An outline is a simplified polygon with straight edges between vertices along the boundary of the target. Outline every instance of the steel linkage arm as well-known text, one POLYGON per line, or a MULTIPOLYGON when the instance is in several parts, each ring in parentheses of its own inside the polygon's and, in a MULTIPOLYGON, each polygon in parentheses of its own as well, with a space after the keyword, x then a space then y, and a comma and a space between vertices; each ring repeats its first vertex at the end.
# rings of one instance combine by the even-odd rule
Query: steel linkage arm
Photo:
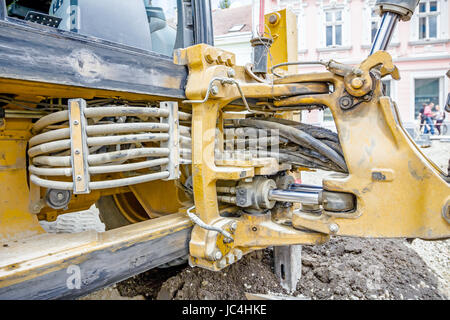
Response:
MULTIPOLYGON (((248 113, 257 112, 249 109, 246 98, 269 98, 328 92, 328 85, 314 83, 279 85, 257 82, 245 73, 244 68, 235 66, 233 54, 205 45, 198 45, 175 52, 175 63, 188 65, 189 75, 186 93, 188 100, 183 102, 192 105, 192 168, 195 208, 191 208, 189 214, 196 214, 199 222, 193 229, 190 242, 190 264, 214 270, 219 270, 241 258, 244 253, 271 245, 300 244, 318 244, 328 240, 328 236, 322 233, 301 231, 272 222, 270 215, 243 215, 239 218, 221 217, 218 203, 216 181, 234 181, 252 179, 261 168, 252 161, 242 162, 222 161, 218 163, 214 159, 216 127, 223 130, 220 122, 224 107, 237 99, 242 99, 247 108, 248 113), (226 232, 217 232, 218 228, 226 232)), ((272 172, 266 171, 266 173, 274 174, 280 171, 277 164, 272 172)))
POLYGON ((348 236, 373 237, 405 237, 429 239, 449 238, 450 234, 450 178, 424 155, 403 128, 396 104, 388 97, 382 95, 380 78, 389 74, 395 79, 399 79, 399 74, 389 54, 383 51, 377 51, 359 65, 360 75, 349 73, 337 76, 332 68, 330 73, 298 75, 287 76, 275 81, 276 84, 293 82, 328 81, 334 84, 334 93, 291 97, 277 101, 275 105, 282 107, 320 104, 329 108, 333 115, 348 169, 349 174, 334 174, 322 182, 325 190, 352 193, 356 198, 356 209, 350 212, 339 212, 323 211, 320 217, 302 212, 295 213, 292 222, 294 227, 312 229, 320 232, 348 236))
POLYGON ((190 243, 191 264, 215 270, 221 269, 250 250, 271 245, 310 244, 326 241, 329 234, 365 237, 416 237, 426 239, 446 238, 450 236, 450 179, 422 154, 403 128, 396 105, 389 97, 383 97, 380 78, 387 75, 399 80, 399 73, 387 51, 379 51, 369 57, 357 67, 353 68, 334 62, 326 64, 329 72, 309 74, 289 75, 267 82, 259 82, 245 74, 245 68, 234 66, 234 56, 230 53, 204 45, 198 45, 178 52, 174 60, 189 67, 189 76, 186 94, 192 106, 192 163, 195 207, 194 212, 206 225, 220 228, 231 234, 231 238, 212 230, 208 230, 199 226, 194 227, 190 243), (323 180, 323 187, 332 200, 334 194, 354 195, 355 205, 352 210, 340 211, 324 205, 320 212, 293 211, 292 224, 295 229, 272 222, 270 215, 242 215, 238 218, 221 217, 218 203, 216 182, 220 180, 250 180, 257 175, 257 167, 252 161, 240 162, 214 161, 214 151, 216 127, 223 131, 222 116, 224 108, 238 99, 242 99, 248 115, 270 118, 278 110, 300 110, 306 106, 321 105, 330 109, 334 118, 347 168, 348 174, 334 174, 323 180), (246 97, 273 100, 273 111, 260 115, 249 108, 245 101, 246 97))

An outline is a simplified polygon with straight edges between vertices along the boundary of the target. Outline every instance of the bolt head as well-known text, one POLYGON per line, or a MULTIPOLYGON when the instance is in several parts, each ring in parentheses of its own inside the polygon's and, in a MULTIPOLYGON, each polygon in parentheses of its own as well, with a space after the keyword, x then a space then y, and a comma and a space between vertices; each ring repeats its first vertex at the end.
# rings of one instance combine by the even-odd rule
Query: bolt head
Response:
POLYGON ((205 53, 205 58, 208 63, 214 63, 216 61, 217 57, 217 53, 215 49, 213 48, 208 48, 205 53))
POLYGON ((77 181, 81 181, 82 179, 82 178, 79 174, 76 178, 77 181))
POLYGON ((278 18, 279 17, 275 14, 271 14, 273 15, 270 15, 269 19, 269 23, 271 24, 275 24, 277 22, 278 18))
POLYGON ((351 98, 347 96, 344 96, 339 99, 339 104, 341 108, 346 109, 351 107, 352 106, 352 102, 351 98))
POLYGON ((233 254, 231 254, 231 253, 226 256, 226 257, 229 264, 233 264, 235 262, 235 258, 233 254))
POLYGON ((235 65, 235 61, 234 56, 230 54, 225 57, 225 64, 230 67, 234 66, 235 65))
POLYGON ((333 223, 329 225, 329 229, 331 233, 337 233, 339 230, 339 226, 337 224, 333 223))
POLYGON ((227 72, 228 76, 228 77, 232 78, 235 77, 235 73, 236 74, 234 69, 230 68, 229 68, 227 72))
POLYGON ((234 254, 237 260, 240 260, 242 258, 243 254, 243 252, 241 250, 237 249, 235 249, 234 252, 234 254))
POLYGON ((78 120, 74 120, 73 123, 74 125, 78 125, 79 123, 79 121, 78 120))
POLYGON ((237 228, 237 222, 235 221, 230 224, 230 229, 231 231, 235 231, 237 228))
POLYGON ((211 88, 211 94, 216 95, 219 93, 219 88, 215 85, 214 84, 211 88))
POLYGON ((358 77, 353 79, 352 78, 351 85, 354 89, 360 89, 363 85, 364 84, 363 79, 362 79, 358 77))
POLYGON ((224 258, 217 262, 218 267, 222 269, 223 268, 227 265, 226 259, 224 258))
POLYGON ((222 253, 220 251, 216 251, 214 254, 215 261, 216 260, 220 260, 222 257, 222 253))
POLYGON ((224 54, 223 53, 219 55, 218 54, 217 60, 219 64, 224 64, 226 62, 226 58, 224 54))
POLYGON ((352 73, 358 76, 360 76, 364 73, 363 72, 362 70, 358 68, 354 68, 352 71, 354 72, 352 73))

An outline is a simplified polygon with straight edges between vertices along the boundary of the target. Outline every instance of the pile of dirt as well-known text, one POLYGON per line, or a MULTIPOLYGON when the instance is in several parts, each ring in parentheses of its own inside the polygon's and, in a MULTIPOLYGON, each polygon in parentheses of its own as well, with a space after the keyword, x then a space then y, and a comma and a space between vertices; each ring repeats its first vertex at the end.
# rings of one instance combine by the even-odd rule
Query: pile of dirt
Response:
MULTIPOLYGON (((227 300, 234 299, 241 300, 246 299, 245 292, 263 293, 272 292, 284 292, 272 270, 271 264, 272 258, 269 250, 252 253, 243 257, 240 261, 230 266, 219 272, 215 272, 199 268, 192 268, 188 266, 184 266, 180 272, 159 284, 159 292, 155 293, 155 279, 150 280, 156 269, 147 272, 134 277, 118 284, 117 287, 122 295, 130 293, 142 295, 150 299, 179 300, 227 300), (145 286, 145 279, 152 281, 153 285, 145 286), (135 288, 130 290, 130 286, 135 288)), ((159 269, 159 273, 173 272, 173 268, 159 269)))
POLYGON ((406 241, 402 239, 374 239, 336 238, 321 246, 304 246, 302 254, 302 277, 294 294, 301 294, 316 299, 446 299, 445 295, 439 291, 437 278, 433 272, 425 263, 416 252, 406 245, 406 241))
POLYGON ((121 296, 127 297, 131 297, 142 296, 146 299, 151 299, 153 300, 157 298, 157 295, 160 290, 163 283, 168 279, 175 276, 181 272, 186 269, 187 265, 182 265, 174 267, 166 268, 156 268, 140 274, 123 281, 116 284, 116 288, 119 292, 121 296))
MULTIPOLYGON (((302 277, 295 292, 290 294, 297 296, 302 296, 313 299, 447 299, 445 295, 439 291, 437 278, 415 251, 408 247, 403 239, 392 240, 345 238, 336 238, 323 245, 317 246, 304 246, 302 254, 302 277)), ((245 292, 265 294, 288 294, 281 286, 273 272, 273 250, 267 249, 261 252, 247 255, 239 262, 219 272, 214 272, 198 268, 182 267, 166 269, 154 269, 122 282, 117 285, 120 293, 127 296, 142 295, 148 299, 245 299, 245 292)))

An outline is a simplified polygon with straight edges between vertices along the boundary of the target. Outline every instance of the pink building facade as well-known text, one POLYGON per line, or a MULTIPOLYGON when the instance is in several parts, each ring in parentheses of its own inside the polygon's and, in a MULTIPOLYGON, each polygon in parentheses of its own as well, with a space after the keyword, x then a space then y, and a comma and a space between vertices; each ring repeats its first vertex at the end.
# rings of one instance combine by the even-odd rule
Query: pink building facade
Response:
MULTIPOLYGON (((415 125, 419 108, 424 103, 433 102, 443 107, 450 88, 450 79, 445 76, 450 67, 450 56, 449 21, 450 11, 449 0, 421 0, 410 22, 399 22, 388 50, 400 71, 401 79, 397 81, 385 78, 384 82, 386 94, 391 96, 393 100, 397 102, 402 120, 410 128, 415 125)), ((289 8, 297 15, 298 35, 298 57, 300 61, 309 61, 321 59, 331 59, 350 64, 357 64, 368 56, 372 39, 381 18, 373 12, 375 0, 267 0, 266 5, 266 13, 283 8, 289 8)), ((329 112, 312 112, 303 112, 303 118, 306 122, 321 124, 331 119, 329 112)), ((301 66, 298 72, 314 72, 325 70, 320 66, 301 66)), ((230 33, 218 36, 220 43, 220 38, 233 37, 244 39, 243 33, 230 33)), ((446 113, 446 122, 450 121, 450 114, 446 113)))

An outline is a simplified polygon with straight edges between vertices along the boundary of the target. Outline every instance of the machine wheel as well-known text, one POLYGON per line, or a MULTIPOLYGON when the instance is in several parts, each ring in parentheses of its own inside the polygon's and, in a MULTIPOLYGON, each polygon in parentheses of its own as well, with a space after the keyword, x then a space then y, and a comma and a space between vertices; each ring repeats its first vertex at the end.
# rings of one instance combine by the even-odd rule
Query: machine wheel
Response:
MULTIPOLYGON (((101 220, 105 225, 105 230, 110 230, 131 224, 143 221, 150 219, 146 212, 132 193, 126 193, 110 196, 103 196, 97 201, 96 205, 99 210, 99 216, 101 220)), ((159 268, 169 268, 187 263, 188 256, 180 257, 158 267, 159 268)))
POLYGON ((106 230, 110 230, 134 223, 140 222, 149 219, 149 218, 145 211, 139 203, 132 193, 127 193, 123 194, 119 194, 111 196, 103 196, 97 201, 96 205, 100 213, 100 218, 105 225, 106 230))

